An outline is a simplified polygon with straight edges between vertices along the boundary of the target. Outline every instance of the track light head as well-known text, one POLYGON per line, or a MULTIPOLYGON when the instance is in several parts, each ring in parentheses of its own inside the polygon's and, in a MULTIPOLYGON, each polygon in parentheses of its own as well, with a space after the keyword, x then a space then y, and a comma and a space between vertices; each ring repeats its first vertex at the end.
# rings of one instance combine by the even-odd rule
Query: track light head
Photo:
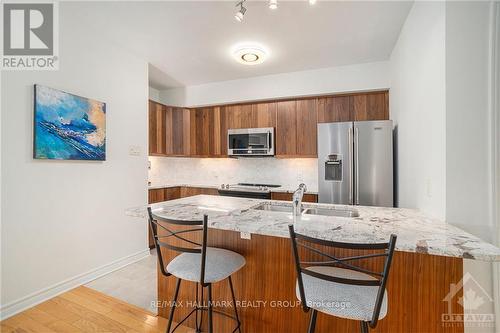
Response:
POLYGON ((237 3, 236 6, 237 8, 239 5, 240 9, 236 12, 235 17, 235 18, 238 22, 242 22, 246 11, 246 9, 243 4, 246 1, 244 0, 237 3))

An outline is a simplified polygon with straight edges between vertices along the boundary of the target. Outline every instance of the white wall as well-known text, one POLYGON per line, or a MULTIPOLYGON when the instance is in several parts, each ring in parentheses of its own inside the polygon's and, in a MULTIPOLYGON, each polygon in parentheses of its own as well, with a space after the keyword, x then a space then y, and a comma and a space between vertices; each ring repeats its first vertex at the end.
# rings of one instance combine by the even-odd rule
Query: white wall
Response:
MULTIPOLYGON (((494 56, 499 57, 494 53, 495 41, 494 31, 498 29, 495 22, 498 17, 495 7, 492 2, 486 1, 470 2, 447 2, 446 7, 446 134, 447 145, 446 158, 447 163, 446 176, 447 191, 446 206, 447 221, 490 242, 494 242, 496 233, 495 210, 499 203, 494 201, 495 172, 494 167, 495 133, 494 96, 498 91, 498 87, 494 89, 494 56)), ((464 272, 470 272, 493 297, 495 289, 498 304, 500 295, 498 293, 500 281, 493 276, 491 263, 473 262, 465 260, 464 265, 464 272)), ((481 309, 481 313, 494 313, 494 304, 487 301, 481 309)), ((473 326, 467 331, 474 332, 493 332, 495 329, 477 328, 473 326)), ((497 318, 497 331, 500 324, 500 318, 497 318)))
POLYGON ((165 104, 188 107, 249 101, 330 94, 332 93, 386 89, 390 87, 390 71, 388 61, 371 63, 304 71, 278 74, 192 86, 161 91, 160 98, 165 104))
POLYGON ((1 258, 2 262, 1 295, 2 316, 6 316, 89 279, 147 254, 147 229, 142 221, 125 216, 124 209, 147 203, 147 108, 148 92, 147 63, 113 46, 87 27, 79 22, 79 11, 73 9, 73 4, 60 2, 60 71, 45 71, 3 72, 1 80, 1 145, 2 152, 1 189, 2 211, 1 258), (32 160, 33 83, 44 85, 107 102, 107 156, 105 162, 59 161, 32 160), (143 150, 140 157, 127 155, 130 145, 138 146, 143 150))
POLYGON ((390 115, 397 128, 397 188, 398 206, 404 207, 418 208, 438 218, 445 219, 446 173, 446 148, 445 125, 446 108, 445 75, 445 4, 441 2, 415 2, 403 27, 397 43, 391 55, 390 115))
POLYGON ((261 158, 181 158, 149 157, 151 168, 149 178, 153 185, 173 184, 213 185, 232 184, 240 182, 277 184, 287 189, 295 189, 302 181, 306 184, 309 191, 317 192, 318 187, 317 166, 317 159, 313 158, 293 159, 261 158))
POLYGON ((446 88, 447 106, 446 110, 447 160, 447 221, 479 236, 488 241, 493 241, 495 232, 492 215, 492 196, 494 183, 492 170, 493 166, 493 116, 490 104, 491 85, 490 32, 490 3, 486 1, 477 2, 449 2, 446 7, 446 47, 447 51, 446 62, 446 88))

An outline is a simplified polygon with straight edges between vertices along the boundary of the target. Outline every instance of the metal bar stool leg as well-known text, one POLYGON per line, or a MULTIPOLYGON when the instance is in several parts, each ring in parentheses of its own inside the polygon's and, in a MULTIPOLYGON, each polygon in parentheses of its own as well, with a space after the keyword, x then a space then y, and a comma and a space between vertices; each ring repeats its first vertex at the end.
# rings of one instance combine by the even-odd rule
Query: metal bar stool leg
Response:
POLYGON ((310 320, 309 326, 308 333, 314 333, 316 324, 317 311, 313 309, 312 310, 310 320))
POLYGON ((169 333, 170 333, 170 331, 173 319, 174 312, 179 291, 181 280, 179 277, 177 280, 175 292, 174 294, 173 305, 170 310, 168 324, 166 332, 169 333))
POLYGON ((361 333, 368 333, 368 323, 364 321, 361 321, 360 323, 361 329, 361 333))
POLYGON ((237 328, 239 333, 241 333, 241 325, 237 309, 236 300, 235 298, 233 285, 232 280, 230 275, 228 278, 231 292, 233 304, 235 315, 238 327, 237 325, 237 328))
MULTIPOLYGON (((199 310, 198 308, 200 303, 203 304, 203 293, 202 295, 202 299, 200 302, 199 295, 199 283, 196 283, 196 301, 195 305, 197 309, 195 314, 196 328, 196 333, 201 333, 201 325, 202 321, 203 311, 201 311, 200 317, 200 321, 198 318, 198 314, 199 310)), ((201 287, 202 292, 203 291, 203 287, 201 287)))
POLYGON ((212 285, 210 284, 208 284, 208 329, 209 333, 213 333, 213 325, 212 306, 212 285))

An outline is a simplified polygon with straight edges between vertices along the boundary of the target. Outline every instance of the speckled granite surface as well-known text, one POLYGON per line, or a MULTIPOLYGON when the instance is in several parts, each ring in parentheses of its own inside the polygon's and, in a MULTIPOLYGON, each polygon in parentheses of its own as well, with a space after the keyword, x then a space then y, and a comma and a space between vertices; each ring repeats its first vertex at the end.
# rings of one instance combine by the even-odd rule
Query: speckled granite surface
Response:
MULTIPOLYGON (((408 209, 356 206, 360 217, 351 218, 313 215, 304 215, 294 218, 291 213, 259 210, 251 209, 266 201, 278 205, 290 205, 290 202, 200 195, 150 205, 156 215, 178 219, 193 219, 200 218, 206 213, 209 217, 209 227, 218 229, 281 237, 288 237, 288 224, 294 223, 297 232, 322 239, 349 242, 361 242, 365 243, 387 241, 392 232, 398 236, 396 250, 489 261, 500 261, 500 249, 456 227, 425 215, 417 210, 408 209)), ((142 218, 146 218, 146 206, 126 210, 127 215, 142 218)), ((345 209, 354 207, 338 205, 312 204, 305 203, 304 207, 320 207, 334 209, 345 209)))

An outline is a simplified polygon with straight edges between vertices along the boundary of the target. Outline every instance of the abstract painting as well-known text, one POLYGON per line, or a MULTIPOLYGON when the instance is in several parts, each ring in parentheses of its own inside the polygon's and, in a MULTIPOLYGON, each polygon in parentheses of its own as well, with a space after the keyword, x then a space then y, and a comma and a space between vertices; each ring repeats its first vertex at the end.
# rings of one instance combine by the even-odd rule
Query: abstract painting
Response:
POLYGON ((106 103, 78 96, 45 86, 35 85, 34 116, 34 158, 39 159, 82 160, 105 160, 106 126, 106 103))

